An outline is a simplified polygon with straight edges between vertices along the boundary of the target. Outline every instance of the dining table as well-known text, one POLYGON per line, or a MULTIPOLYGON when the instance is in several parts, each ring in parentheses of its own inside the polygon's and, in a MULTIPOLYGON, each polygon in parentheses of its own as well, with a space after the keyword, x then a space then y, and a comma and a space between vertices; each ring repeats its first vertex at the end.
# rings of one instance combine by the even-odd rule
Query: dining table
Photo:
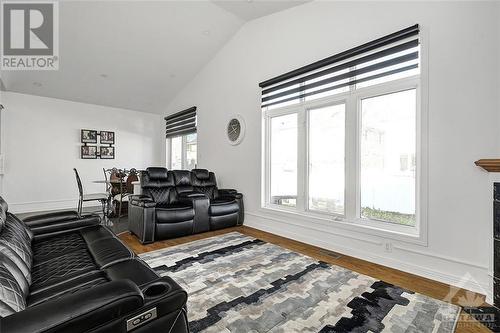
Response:
POLYGON ((121 184, 119 183, 125 184, 126 182, 127 181, 111 180, 112 181, 106 180, 95 180, 91 182, 97 184, 121 184))
MULTIPOLYGON (((104 184, 108 185, 106 187, 110 186, 114 189, 113 193, 115 194, 119 194, 120 190, 120 182, 122 186, 122 190, 126 190, 126 188, 127 184, 125 180, 119 181, 121 180, 105 180, 99 179, 101 180, 96 180, 92 181, 92 183, 97 184, 104 184)), ((134 181, 133 183, 132 181, 133 189, 133 195, 140 195, 142 192, 140 184, 140 181, 134 181)), ((114 195, 112 194, 108 194, 110 195, 110 200, 114 195)))
POLYGON ((113 192, 119 193, 120 191, 120 184, 121 184, 123 189, 127 188, 126 187, 126 181, 124 180, 95 180, 91 182, 95 184, 103 184, 110 185, 112 186, 114 190, 113 192))
MULTIPOLYGON (((126 181, 124 180, 105 180, 99 179, 101 180, 96 180, 92 181, 92 183, 97 184, 105 184, 107 185, 107 189, 110 184, 111 188, 112 188, 111 193, 107 193, 109 194, 109 199, 113 198, 114 196, 115 195, 120 193, 120 185, 122 186, 122 190, 126 190, 126 181)), ((106 217, 106 221, 108 225, 113 225, 111 221, 109 220, 107 216, 106 217)))
MULTIPOLYGON (((141 190, 140 181, 134 181, 132 182, 133 188, 133 194, 136 195, 140 195, 142 191, 141 190)), ((95 180, 91 182, 97 184, 119 185, 120 183, 120 181, 116 181, 114 180, 110 181, 102 180, 95 180)), ((126 182, 125 181, 121 181, 122 185, 126 184, 126 182)))

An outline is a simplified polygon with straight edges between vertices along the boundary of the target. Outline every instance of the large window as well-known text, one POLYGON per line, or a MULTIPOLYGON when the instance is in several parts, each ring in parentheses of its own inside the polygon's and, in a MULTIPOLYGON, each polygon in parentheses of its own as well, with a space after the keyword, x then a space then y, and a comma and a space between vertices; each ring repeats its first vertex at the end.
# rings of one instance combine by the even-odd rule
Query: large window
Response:
POLYGON ((173 137, 167 139, 167 167, 172 170, 190 170, 196 168, 197 162, 197 133, 191 133, 185 135, 173 137))
POLYGON ((368 98, 361 100, 361 131, 360 135, 361 145, 361 217, 409 225, 415 225, 416 161, 416 89, 409 90, 368 98))
POLYGON ((284 110, 278 109, 267 112, 266 120, 267 144, 267 168, 264 176, 268 185, 269 193, 266 206, 314 213, 327 214, 351 219, 384 221, 402 225, 415 226, 416 222, 417 147, 418 77, 405 80, 371 88, 361 89, 284 110), (346 191, 357 194, 350 197, 355 201, 347 202, 346 191), (352 161, 350 170, 346 168, 346 160, 352 161), (348 212, 346 205, 351 207, 348 212))
POLYGON ((196 107, 191 107, 191 108, 178 112, 169 116, 165 117, 166 123, 166 155, 167 159, 166 164, 169 169, 176 170, 190 170, 197 167, 197 118, 196 107))
POLYGON ((170 151, 169 158, 170 162, 168 166, 169 169, 177 170, 179 169, 183 169, 183 141, 184 141, 182 136, 178 136, 170 139, 167 139, 167 147, 169 142, 170 144, 170 151))
POLYGON ((420 66, 418 26, 414 26, 343 53, 321 61, 262 83, 262 106, 264 126, 264 207, 319 217, 323 217, 405 233, 407 229, 413 236, 419 224, 419 192, 421 148, 420 143, 420 66))
POLYGON ((271 202, 278 205, 292 206, 296 206, 297 196, 297 114, 290 114, 271 118, 271 158, 270 162, 271 166, 270 176, 271 182, 271 202))
POLYGON ((344 214, 344 203, 345 181, 344 177, 345 169, 345 104, 342 104, 309 109, 308 112, 309 124, 308 128, 309 138, 309 155, 308 208, 311 210, 333 213, 344 214))

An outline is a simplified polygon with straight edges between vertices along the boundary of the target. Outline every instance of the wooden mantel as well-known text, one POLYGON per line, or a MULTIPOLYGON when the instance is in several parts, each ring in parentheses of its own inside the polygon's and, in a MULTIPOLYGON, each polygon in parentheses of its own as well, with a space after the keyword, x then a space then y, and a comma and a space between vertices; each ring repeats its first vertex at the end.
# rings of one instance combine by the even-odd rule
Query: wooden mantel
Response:
POLYGON ((500 172, 500 159, 482 159, 475 161, 475 165, 482 167, 484 169, 489 172, 500 172))

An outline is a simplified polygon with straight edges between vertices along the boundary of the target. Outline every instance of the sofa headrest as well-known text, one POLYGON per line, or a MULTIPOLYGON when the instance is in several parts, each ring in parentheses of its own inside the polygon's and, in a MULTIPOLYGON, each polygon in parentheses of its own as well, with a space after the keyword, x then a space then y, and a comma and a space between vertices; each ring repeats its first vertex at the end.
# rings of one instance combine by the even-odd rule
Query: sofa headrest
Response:
POLYGON ((168 171, 166 168, 160 167, 148 167, 146 170, 147 173, 150 180, 166 180, 168 177, 168 171))
POLYGON ((209 171, 206 169, 193 169, 192 171, 196 178, 200 180, 204 180, 209 179, 210 175, 209 171))
POLYGON ((174 175, 175 183, 176 186, 190 186, 192 185, 191 178, 191 172, 186 170, 176 170, 172 171, 174 175))
POLYGON ((0 231, 2 230, 6 220, 7 216, 8 209, 8 205, 6 201, 0 196, 0 231))
POLYGON ((141 186, 144 188, 150 187, 151 188, 159 188, 173 186, 173 178, 170 172, 168 172, 166 168, 158 167, 150 167, 141 173, 141 186))
POLYGON ((193 186, 197 187, 199 191, 200 189, 198 188, 205 187, 203 188, 210 187, 216 187, 217 185, 215 175, 213 172, 209 172, 208 170, 204 169, 194 169, 192 170, 193 174, 193 186))

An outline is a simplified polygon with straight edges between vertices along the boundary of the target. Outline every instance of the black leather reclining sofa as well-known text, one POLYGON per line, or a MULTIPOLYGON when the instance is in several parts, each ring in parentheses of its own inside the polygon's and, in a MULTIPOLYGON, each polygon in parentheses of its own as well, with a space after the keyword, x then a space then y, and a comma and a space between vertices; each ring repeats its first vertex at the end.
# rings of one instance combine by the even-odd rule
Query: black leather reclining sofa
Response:
POLYGON ((187 300, 187 293, 169 277, 160 277, 131 251, 108 229, 100 225, 100 218, 96 216, 77 217, 77 212, 65 212, 35 216, 22 220, 8 212, 8 204, 0 197, 0 333, 61 332, 69 333, 88 332, 167 332, 188 333, 185 305, 187 300))
POLYGON ((243 195, 232 189, 218 189, 215 174, 205 169, 193 169, 192 171, 180 170, 169 171, 165 168, 151 167, 141 173, 141 182, 142 196, 132 196, 129 202, 129 230, 138 237, 141 243, 148 243, 158 240, 178 237, 240 225, 244 223, 244 216, 243 195))

